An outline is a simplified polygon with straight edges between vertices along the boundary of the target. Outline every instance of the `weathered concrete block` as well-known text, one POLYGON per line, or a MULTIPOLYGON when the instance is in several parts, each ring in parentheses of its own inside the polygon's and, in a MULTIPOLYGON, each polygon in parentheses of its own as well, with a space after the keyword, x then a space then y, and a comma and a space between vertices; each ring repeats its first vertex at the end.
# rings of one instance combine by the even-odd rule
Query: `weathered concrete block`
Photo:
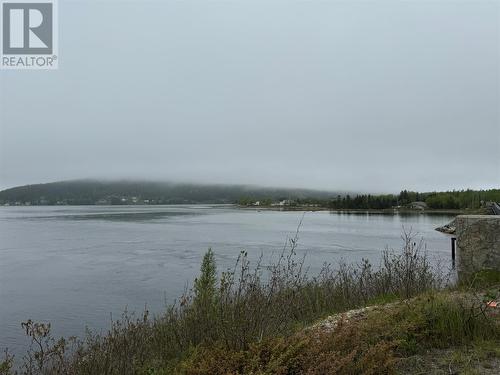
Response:
POLYGON ((455 218, 457 245, 457 260, 458 274, 460 278, 469 276, 479 271, 486 270, 491 270, 500 271, 500 216, 490 215, 460 215, 455 218))

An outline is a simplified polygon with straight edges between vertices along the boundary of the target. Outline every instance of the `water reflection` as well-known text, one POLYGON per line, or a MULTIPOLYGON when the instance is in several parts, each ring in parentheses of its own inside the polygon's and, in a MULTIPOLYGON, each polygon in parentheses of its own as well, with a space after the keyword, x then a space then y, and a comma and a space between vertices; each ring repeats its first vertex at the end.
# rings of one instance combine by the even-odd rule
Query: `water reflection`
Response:
MULTIPOLYGON (((209 247, 214 248, 220 272, 233 266, 240 251, 247 250, 251 262, 255 262, 263 253, 265 265, 280 253, 286 238, 294 235, 303 213, 295 211, 240 210, 225 206, 117 206, 105 207, 94 206, 90 207, 0 207, 0 348, 7 346, 15 352, 25 346, 25 339, 19 327, 20 321, 30 318, 52 322, 55 335, 82 335, 86 325, 94 329, 108 329, 110 312, 118 316, 126 306, 129 311, 141 311, 146 304, 152 313, 165 310, 165 300, 169 303, 179 296, 197 274, 202 256, 209 247)), ((306 212, 299 233, 298 256, 304 256, 311 275, 316 274, 324 263, 336 264, 341 258, 353 263, 367 257, 375 266, 379 263, 381 251, 387 247, 397 249, 401 246, 401 229, 410 228, 425 240, 429 253, 436 263, 441 261, 445 267, 451 266, 449 238, 433 229, 450 221, 451 217, 446 215, 401 214, 396 215, 367 212, 323 212, 306 212)))

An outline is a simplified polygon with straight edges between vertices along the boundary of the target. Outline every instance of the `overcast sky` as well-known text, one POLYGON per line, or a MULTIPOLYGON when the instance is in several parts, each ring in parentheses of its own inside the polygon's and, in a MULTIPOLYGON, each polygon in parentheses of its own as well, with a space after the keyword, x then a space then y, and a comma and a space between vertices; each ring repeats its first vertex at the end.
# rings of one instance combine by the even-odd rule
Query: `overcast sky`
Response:
POLYGON ((403 188, 425 191, 446 189, 500 187, 500 7, 498 1, 324 1, 239 1, 221 2, 67 1, 59 0, 59 71, 0 71, 0 189, 22 184, 88 177, 125 178, 250 184, 395 193, 403 188))

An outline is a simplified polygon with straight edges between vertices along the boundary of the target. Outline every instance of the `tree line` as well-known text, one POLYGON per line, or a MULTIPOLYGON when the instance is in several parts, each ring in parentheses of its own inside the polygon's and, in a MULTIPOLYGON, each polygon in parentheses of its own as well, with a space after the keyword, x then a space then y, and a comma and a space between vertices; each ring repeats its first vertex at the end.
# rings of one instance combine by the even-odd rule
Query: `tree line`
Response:
MULTIPOLYGON (((336 197, 327 199, 309 198, 299 198, 288 201, 287 206, 311 206, 326 207, 332 209, 388 209, 396 207, 407 207, 416 202, 421 202, 431 209, 478 209, 484 206, 485 202, 493 201, 500 202, 500 189, 482 190, 463 190, 440 192, 419 192, 404 190, 397 194, 388 194, 374 195, 370 194, 344 195, 337 195, 336 197)), ((240 205, 250 205, 256 202, 253 198, 246 197, 239 200, 240 205)), ((267 198, 259 200, 259 205, 264 206, 273 204, 271 199, 267 198)))

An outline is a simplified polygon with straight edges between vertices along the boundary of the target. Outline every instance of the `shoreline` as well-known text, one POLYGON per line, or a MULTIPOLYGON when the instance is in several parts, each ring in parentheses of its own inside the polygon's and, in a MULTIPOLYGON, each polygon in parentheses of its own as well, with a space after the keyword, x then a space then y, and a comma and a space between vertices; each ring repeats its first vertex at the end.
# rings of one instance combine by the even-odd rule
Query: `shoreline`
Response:
POLYGON ((35 205, 0 205, 0 207, 12 208, 15 207, 31 208, 36 207, 123 207, 165 207, 202 205, 211 206, 221 206, 230 207, 243 210, 258 211, 286 211, 309 212, 321 212, 326 211, 334 213, 369 214, 406 214, 453 215, 476 214, 485 214, 481 209, 429 209, 419 210, 404 208, 368 209, 337 209, 321 206, 245 206, 234 203, 176 203, 174 204, 131 204, 109 205, 92 204, 72 205, 43 205, 39 204, 35 205))
POLYGON ((477 213, 478 210, 443 209, 412 210, 412 209, 340 209, 334 209, 326 207, 295 206, 284 207, 282 206, 245 206, 235 205, 238 209, 260 211, 292 211, 315 212, 326 211, 334 213, 347 213, 360 214, 364 213, 373 214, 429 214, 456 215, 477 213))

